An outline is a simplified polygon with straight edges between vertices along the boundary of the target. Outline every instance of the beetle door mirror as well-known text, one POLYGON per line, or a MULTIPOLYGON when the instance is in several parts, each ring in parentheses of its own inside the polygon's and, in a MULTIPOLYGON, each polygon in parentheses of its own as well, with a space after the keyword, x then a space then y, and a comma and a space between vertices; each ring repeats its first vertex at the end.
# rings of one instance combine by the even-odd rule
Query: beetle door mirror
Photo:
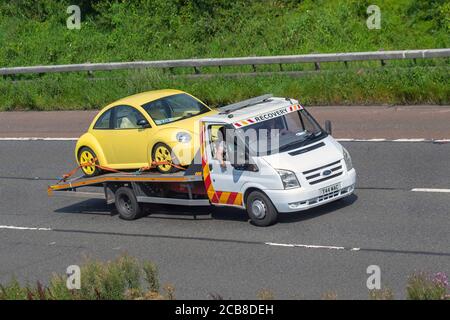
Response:
POLYGON ((149 123, 146 119, 141 119, 137 121, 137 125, 143 128, 149 128, 151 127, 149 123))

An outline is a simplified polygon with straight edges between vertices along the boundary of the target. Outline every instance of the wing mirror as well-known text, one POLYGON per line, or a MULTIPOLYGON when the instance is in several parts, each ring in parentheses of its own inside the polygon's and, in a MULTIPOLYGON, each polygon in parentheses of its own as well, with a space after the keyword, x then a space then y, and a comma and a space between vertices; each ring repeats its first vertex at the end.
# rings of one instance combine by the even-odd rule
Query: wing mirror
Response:
POLYGON ((151 127, 149 123, 146 119, 141 119, 137 121, 137 125, 143 128, 149 128, 151 127))
POLYGON ((325 123, 325 131, 329 134, 331 135, 332 133, 332 125, 330 120, 326 120, 325 123))

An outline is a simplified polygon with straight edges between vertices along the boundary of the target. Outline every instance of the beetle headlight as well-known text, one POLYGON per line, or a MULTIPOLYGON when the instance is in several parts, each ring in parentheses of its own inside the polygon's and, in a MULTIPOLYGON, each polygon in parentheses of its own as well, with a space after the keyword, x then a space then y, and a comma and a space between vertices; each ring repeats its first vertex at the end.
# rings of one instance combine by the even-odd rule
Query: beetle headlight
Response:
POLYGON ((353 167, 351 157, 348 151, 343 147, 342 146, 344 159, 346 165, 347 171, 350 171, 353 167))
POLYGON ((300 184, 294 172, 288 170, 280 169, 276 169, 276 170, 280 177, 282 181, 285 190, 286 189, 291 189, 300 187, 300 184))
POLYGON ((179 142, 184 143, 188 143, 191 139, 191 135, 189 133, 185 132, 178 132, 176 135, 176 140, 179 142))

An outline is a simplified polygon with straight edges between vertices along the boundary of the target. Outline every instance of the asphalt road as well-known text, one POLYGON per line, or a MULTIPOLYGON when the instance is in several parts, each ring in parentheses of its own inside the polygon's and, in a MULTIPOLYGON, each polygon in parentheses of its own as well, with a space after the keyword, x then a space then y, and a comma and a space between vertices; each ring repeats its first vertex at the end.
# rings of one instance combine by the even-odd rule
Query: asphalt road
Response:
POLYGON ((270 289, 276 298, 295 299, 320 299, 325 292, 335 292, 339 298, 368 298, 366 269, 370 265, 377 265, 381 268, 382 286, 392 288, 396 298, 404 298, 407 278, 413 271, 442 272, 450 273, 450 193, 412 192, 413 188, 450 188, 450 143, 403 142, 343 142, 352 155, 358 175, 358 188, 353 196, 325 206, 298 214, 282 215, 278 224, 267 228, 258 228, 249 223, 244 213, 234 209, 200 208, 187 209, 173 206, 149 207, 150 215, 137 221, 127 222, 110 215, 108 207, 100 200, 83 200, 47 197, 46 188, 61 173, 69 171, 73 165, 72 153, 74 141, 0 141, 0 282, 9 281, 14 274, 20 281, 46 280, 53 272, 64 273, 67 266, 82 263, 85 256, 103 260, 112 259, 125 252, 144 260, 151 260, 159 266, 162 283, 174 284, 177 299, 188 298, 208 299, 210 293, 217 293, 226 298, 248 299, 257 297, 257 292, 263 288, 270 289), (303 247, 271 246, 266 243, 336 246, 346 248, 342 250, 303 247), (52 228, 50 230, 31 230, 5 229, 3 226, 52 228), (350 248, 361 248, 357 252, 350 248))

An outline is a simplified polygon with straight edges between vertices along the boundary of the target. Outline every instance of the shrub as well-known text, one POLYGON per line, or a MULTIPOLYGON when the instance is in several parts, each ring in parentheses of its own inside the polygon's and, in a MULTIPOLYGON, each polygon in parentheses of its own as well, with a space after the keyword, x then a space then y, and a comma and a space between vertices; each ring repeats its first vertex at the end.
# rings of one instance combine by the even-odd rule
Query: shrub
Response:
POLYGON ((152 292, 159 292, 160 288, 159 280, 158 277, 158 273, 156 265, 150 262, 145 262, 143 266, 144 276, 146 282, 148 286, 148 290, 152 292))
POLYGON ((385 289, 374 289, 369 291, 369 299, 374 300, 392 300, 394 299, 394 295, 391 289, 387 288, 385 289))
POLYGON ((322 295, 322 300, 337 300, 338 298, 338 296, 336 292, 334 291, 328 291, 323 294, 322 295))
POLYGON ((448 284, 448 280, 447 276, 443 273, 437 273, 431 276, 423 272, 418 272, 420 273, 415 273, 409 277, 408 281, 407 290, 407 298, 410 300, 441 300, 449 298, 447 294, 448 284))
POLYGON ((274 300, 274 294, 270 289, 266 289, 264 288, 260 290, 259 291, 257 295, 258 299, 263 300, 274 300))
MULTIPOLYGON (((68 289, 66 285, 66 276, 56 274, 52 277, 48 286, 44 286, 38 281, 35 286, 28 285, 22 288, 15 278, 8 284, 4 286, 0 286, 0 300, 21 300, 25 299, 32 300, 68 300, 72 299, 91 300, 111 300, 134 299, 160 299, 164 298, 159 292, 159 283, 157 269, 155 265, 147 261, 141 265, 136 259, 127 255, 123 255, 116 259, 105 263, 87 259, 81 268, 81 288, 72 290, 68 289), (147 282, 147 287, 143 286, 144 282, 147 282)), ((174 299, 174 287, 170 285, 167 295, 168 299, 174 299)))

